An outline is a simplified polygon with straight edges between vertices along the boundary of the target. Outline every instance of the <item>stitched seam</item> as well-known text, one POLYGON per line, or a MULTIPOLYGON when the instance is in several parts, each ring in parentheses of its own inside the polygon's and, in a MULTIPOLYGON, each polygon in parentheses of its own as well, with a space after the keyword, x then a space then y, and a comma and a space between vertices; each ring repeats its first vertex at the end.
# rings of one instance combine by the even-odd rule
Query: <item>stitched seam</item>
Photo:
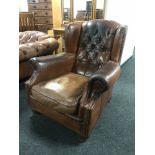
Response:
MULTIPOLYGON (((38 94, 42 94, 41 95, 46 97, 50 99, 56 101, 54 102, 61 103, 63 105, 68 106, 69 107, 77 105, 75 104, 70 104, 72 105, 65 104, 58 100, 54 98, 48 96, 40 92, 39 92, 32 88, 33 90, 34 91, 38 93, 38 94)), ((65 102, 68 103, 72 103, 70 102, 65 102)), ((79 94, 79 96, 77 98, 81 96, 79 94)), ((76 103, 76 100, 75 101, 76 103)), ((78 100, 77 99, 77 101, 78 101, 78 100)))

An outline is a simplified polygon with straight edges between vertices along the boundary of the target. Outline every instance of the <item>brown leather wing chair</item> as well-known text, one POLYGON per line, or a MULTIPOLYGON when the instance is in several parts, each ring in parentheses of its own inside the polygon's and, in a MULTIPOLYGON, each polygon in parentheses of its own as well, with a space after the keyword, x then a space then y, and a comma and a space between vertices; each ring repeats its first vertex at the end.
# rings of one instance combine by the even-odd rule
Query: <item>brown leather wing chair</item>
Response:
POLYGON ((26 87, 28 92, 29 101, 28 101, 33 111, 35 111, 53 119, 78 133, 83 137, 88 137, 91 131, 94 127, 103 109, 111 98, 113 85, 119 78, 121 69, 119 64, 121 59, 127 28, 114 21, 102 20, 97 19, 82 23, 72 23, 67 26, 65 30, 65 52, 62 54, 31 59, 34 69, 33 75, 31 77, 26 83, 26 87))

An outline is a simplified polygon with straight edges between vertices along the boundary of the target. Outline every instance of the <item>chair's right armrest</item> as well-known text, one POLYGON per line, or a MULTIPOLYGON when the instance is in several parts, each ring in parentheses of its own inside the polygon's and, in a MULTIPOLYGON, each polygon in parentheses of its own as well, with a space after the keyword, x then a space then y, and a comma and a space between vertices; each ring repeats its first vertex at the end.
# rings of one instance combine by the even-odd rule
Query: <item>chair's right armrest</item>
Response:
POLYGON ((62 54, 53 55, 38 57, 33 58, 29 60, 32 65, 33 69, 33 73, 29 80, 25 82, 26 86, 26 88, 30 89, 32 86, 40 82, 48 80, 52 78, 55 78, 66 73, 71 71, 74 64, 75 59, 75 55, 70 53, 60 53, 62 54))

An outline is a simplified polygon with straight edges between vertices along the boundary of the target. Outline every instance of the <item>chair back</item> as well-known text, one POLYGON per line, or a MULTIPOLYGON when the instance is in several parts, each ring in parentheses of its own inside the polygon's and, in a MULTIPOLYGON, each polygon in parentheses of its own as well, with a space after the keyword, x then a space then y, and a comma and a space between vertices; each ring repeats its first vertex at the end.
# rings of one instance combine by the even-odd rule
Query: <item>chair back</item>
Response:
POLYGON ((99 69, 101 68, 104 63, 110 60, 115 62, 120 63, 122 53, 126 34, 127 28, 126 26, 123 26, 118 23, 114 21, 110 21, 101 19, 94 19, 96 20, 91 20, 87 22, 70 24, 66 29, 65 38, 65 42, 66 52, 71 52, 76 53, 77 57, 76 58, 76 62, 74 70, 76 73, 81 74, 86 76, 90 76, 99 69))
POLYGON ((34 13, 32 12, 20 12, 19 15, 19 32, 27 31, 30 30, 28 31, 32 30, 35 30, 34 17, 34 13))

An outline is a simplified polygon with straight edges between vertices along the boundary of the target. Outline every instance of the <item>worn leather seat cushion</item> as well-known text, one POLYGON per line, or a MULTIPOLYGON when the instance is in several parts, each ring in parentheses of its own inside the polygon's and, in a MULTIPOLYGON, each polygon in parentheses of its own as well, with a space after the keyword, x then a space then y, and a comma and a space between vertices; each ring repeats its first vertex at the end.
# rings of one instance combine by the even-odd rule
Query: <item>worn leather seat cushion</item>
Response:
POLYGON ((32 87, 32 95, 36 100, 42 104, 45 104, 45 106, 49 106, 49 108, 53 108, 53 109, 63 113, 73 114, 76 110, 77 108, 77 104, 82 93, 84 87, 88 79, 87 77, 80 75, 72 73, 69 73, 54 79, 40 83, 32 87))

